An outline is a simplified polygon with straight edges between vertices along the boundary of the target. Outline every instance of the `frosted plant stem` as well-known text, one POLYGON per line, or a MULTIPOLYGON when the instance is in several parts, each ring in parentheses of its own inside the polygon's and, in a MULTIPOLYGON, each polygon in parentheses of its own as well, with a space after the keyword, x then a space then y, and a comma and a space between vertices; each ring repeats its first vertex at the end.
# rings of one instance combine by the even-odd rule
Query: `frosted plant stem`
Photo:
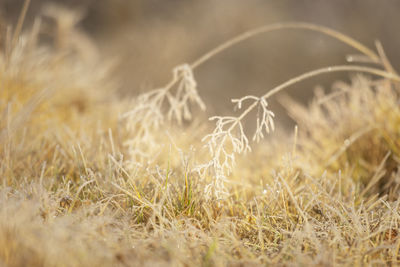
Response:
POLYGON ((266 99, 277 93, 283 89, 289 86, 306 79, 320 74, 334 72, 361 72, 373 74, 385 78, 395 81, 400 82, 400 78, 398 75, 374 68, 355 65, 340 65, 336 66, 327 67, 311 71, 303 74, 291 79, 284 83, 274 88, 264 95, 263 94, 262 98, 266 99))
POLYGON ((252 104, 248 107, 247 108, 237 119, 230 127, 227 131, 228 131, 228 132, 233 130, 238 123, 249 113, 258 105, 258 101, 254 101, 253 104, 252 104))

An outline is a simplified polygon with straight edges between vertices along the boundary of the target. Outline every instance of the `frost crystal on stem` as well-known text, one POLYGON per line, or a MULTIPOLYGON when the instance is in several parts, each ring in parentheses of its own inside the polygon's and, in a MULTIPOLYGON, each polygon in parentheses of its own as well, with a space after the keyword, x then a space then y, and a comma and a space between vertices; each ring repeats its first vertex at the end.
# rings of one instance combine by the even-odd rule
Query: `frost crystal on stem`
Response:
MULTIPOLYGON (((232 103, 236 103, 236 108, 241 109, 244 101, 248 100, 252 100, 257 103, 258 111, 256 125, 256 130, 253 136, 253 141, 259 142, 264 136, 263 132, 269 133, 272 129, 273 132, 275 128, 273 119, 275 115, 272 111, 268 109, 268 103, 265 97, 250 96, 246 96, 240 99, 232 99, 232 103)), ((245 112, 244 116, 248 114, 246 110, 245 112)), ((251 110, 255 107, 251 106, 251 110)))
MULTIPOLYGON (((262 97, 250 96, 246 96, 240 99, 233 99, 232 102, 236 104, 237 109, 241 109, 245 101, 248 100, 253 101, 238 117, 226 116, 227 117, 215 116, 209 119, 216 122, 216 126, 213 132, 205 136, 202 140, 208 148, 211 156, 210 162, 201 166, 200 169, 209 169, 213 170, 215 177, 214 182, 208 188, 214 187, 214 192, 218 198, 222 197, 221 193, 227 192, 224 185, 226 178, 230 173, 234 167, 235 163, 235 155, 240 154, 244 152, 251 151, 248 138, 244 130, 242 123, 243 118, 256 107, 258 106, 258 111, 256 130, 253 136, 253 140, 258 141, 264 137, 263 131, 268 133, 272 130, 274 130, 274 123, 273 121, 274 113, 268 109, 268 102, 262 97)), ((210 190, 208 190, 207 194, 210 194, 210 190)))
POLYGON ((268 109, 268 104, 265 98, 260 98, 259 101, 258 111, 257 122, 257 127, 255 133, 253 137, 253 141, 255 140, 259 143, 260 139, 264 138, 263 131, 264 131, 269 134, 270 130, 274 131, 275 128, 273 119, 275 115, 272 111, 268 109))
POLYGON ((177 89, 175 95, 174 95, 167 91, 166 95, 169 102, 169 106, 168 117, 169 120, 176 119, 178 123, 182 123, 182 119, 189 120, 193 117, 190 111, 189 103, 197 104, 202 110, 205 110, 205 105, 204 103, 198 94, 197 83, 194 78, 193 72, 189 65, 185 64, 174 68, 173 73, 174 80, 179 81, 177 89))

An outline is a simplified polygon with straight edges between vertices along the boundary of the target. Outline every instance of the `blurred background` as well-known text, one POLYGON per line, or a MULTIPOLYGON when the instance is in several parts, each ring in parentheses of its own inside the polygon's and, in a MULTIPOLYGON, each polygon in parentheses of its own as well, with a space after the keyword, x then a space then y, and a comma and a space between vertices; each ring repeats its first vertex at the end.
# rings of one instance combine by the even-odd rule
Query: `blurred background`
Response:
MULTIPOLYGON (((115 75, 120 82, 120 93, 124 97, 162 86, 170 80, 173 67, 183 63, 190 63, 207 51, 221 43, 247 30, 267 24, 289 21, 298 21, 309 22, 333 28, 350 36, 373 49, 375 39, 381 41, 389 58, 396 69, 400 70, 400 36, 397 32, 400 21, 400 1, 394 0, 337 0, 333 1, 295 0, 204 0, 200 1, 178 0, 64 0, 52 1, 32 0, 25 27, 31 27, 34 17, 41 14, 46 3, 57 3, 82 14, 77 27, 87 35, 97 47, 100 55, 118 60, 118 66, 115 75)), ((299 30, 283 30, 258 36, 227 50, 195 70, 195 77, 199 84, 199 90, 207 105, 209 115, 233 113, 230 98, 237 98, 248 94, 261 95, 273 87, 292 77, 317 68, 345 63, 345 54, 355 54, 354 50, 331 38, 314 32, 299 30)), ((286 93, 305 103, 310 99, 316 86, 323 86, 327 91, 335 80, 349 81, 349 74, 328 74, 311 79, 291 87, 286 93)), ((20 0, 0 0, 0 16, 2 24, 15 23, 24 1, 20 0)), ((280 121, 290 122, 283 107, 275 100, 270 103, 280 121)))

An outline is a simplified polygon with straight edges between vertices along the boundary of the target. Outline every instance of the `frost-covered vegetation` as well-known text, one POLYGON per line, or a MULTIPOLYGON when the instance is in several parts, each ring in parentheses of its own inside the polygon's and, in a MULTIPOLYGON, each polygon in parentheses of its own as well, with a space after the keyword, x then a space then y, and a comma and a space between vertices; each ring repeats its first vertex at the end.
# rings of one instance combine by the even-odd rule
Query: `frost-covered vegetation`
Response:
POLYGON ((112 72, 113 64, 95 54, 95 45, 81 32, 73 28, 80 17, 60 7, 50 6, 44 14, 53 17, 58 26, 52 43, 41 42, 40 33, 43 26, 39 17, 28 31, 21 33, 24 11, 14 30, 10 28, 1 45, 0 68, 0 263, 9 266, 196 266, 329 265, 397 264, 399 255, 400 114, 399 77, 378 41, 374 51, 347 36, 325 27, 303 23, 285 23, 270 25, 251 30, 224 43, 192 63, 179 66, 173 70, 172 80, 165 86, 130 99, 120 99, 112 72), (201 89, 195 79, 196 68, 237 43, 271 30, 309 30, 333 37, 357 50, 361 55, 349 59, 349 64, 318 69, 288 80, 275 88, 266 89, 264 95, 232 99, 237 108, 230 117, 207 113, 207 103, 201 99, 201 89), (309 106, 302 106, 293 99, 279 93, 305 79, 338 71, 348 72, 352 83, 336 82, 329 93, 319 89, 309 106), (274 126, 280 117, 267 106, 270 97, 279 97, 297 124, 293 134, 274 131, 274 126), (244 118, 254 123, 254 132, 244 126, 244 118))

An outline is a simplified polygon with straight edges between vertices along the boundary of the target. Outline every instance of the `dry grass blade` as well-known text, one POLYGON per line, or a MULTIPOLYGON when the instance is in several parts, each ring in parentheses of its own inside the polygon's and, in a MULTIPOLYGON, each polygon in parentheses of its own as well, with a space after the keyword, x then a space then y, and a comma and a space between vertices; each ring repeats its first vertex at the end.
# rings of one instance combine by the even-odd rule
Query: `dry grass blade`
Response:
POLYGON ((11 51, 13 51, 17 43, 19 37, 21 33, 22 28, 25 18, 27 12, 30 4, 31 0, 25 0, 19 17, 18 20, 13 36, 11 44, 11 51))

